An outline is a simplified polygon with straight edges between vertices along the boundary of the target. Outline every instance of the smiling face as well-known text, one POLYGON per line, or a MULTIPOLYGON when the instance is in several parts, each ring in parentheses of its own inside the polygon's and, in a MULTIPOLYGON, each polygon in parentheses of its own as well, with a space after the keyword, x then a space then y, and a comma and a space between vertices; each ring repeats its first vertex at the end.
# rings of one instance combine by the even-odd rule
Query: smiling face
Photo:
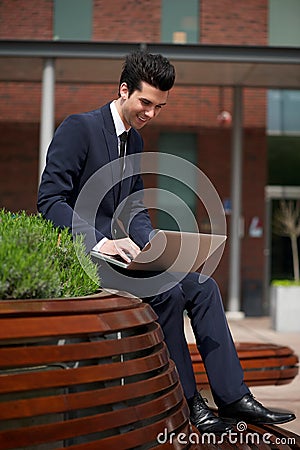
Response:
POLYGON ((136 90, 129 96, 128 88, 126 83, 122 83, 120 87, 120 96, 116 103, 118 111, 126 129, 132 127, 139 130, 143 127, 159 114, 162 107, 166 105, 168 95, 168 91, 162 91, 142 81, 141 84, 141 90, 136 90))

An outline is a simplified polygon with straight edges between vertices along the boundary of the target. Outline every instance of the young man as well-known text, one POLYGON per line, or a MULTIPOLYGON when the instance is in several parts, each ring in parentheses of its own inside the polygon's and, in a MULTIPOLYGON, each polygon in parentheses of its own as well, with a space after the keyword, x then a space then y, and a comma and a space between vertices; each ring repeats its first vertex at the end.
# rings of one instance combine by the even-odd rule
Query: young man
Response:
MULTIPOLYGON (((118 163, 119 155, 126 146, 126 156, 137 155, 142 151, 143 143, 138 131, 155 118, 166 105, 169 93, 175 81, 175 69, 164 56, 138 52, 127 56, 120 79, 118 99, 94 111, 68 117, 58 128, 48 151, 47 160, 38 195, 38 208, 45 218, 52 220, 56 226, 69 227, 73 233, 79 232, 85 234, 87 251, 92 249, 107 254, 118 254, 127 261, 136 256, 148 241, 153 228, 147 211, 142 202, 143 183, 140 174, 135 172, 122 183, 118 177, 118 170, 123 166, 118 163), (127 199, 129 213, 124 215, 122 227, 126 234, 122 236, 113 217, 120 202, 127 199), (91 195, 86 195, 80 209, 77 204, 82 193, 96 174, 100 174, 91 195), (95 206, 90 196, 98 198, 95 206), (109 164, 113 169, 102 172, 109 164)), ((200 282, 199 273, 190 273, 169 289, 158 289, 156 295, 143 295, 158 316, 158 320, 163 330, 170 355, 176 365, 191 414, 191 422, 202 432, 222 433, 231 430, 226 420, 243 420, 249 423, 282 423, 295 419, 293 414, 270 411, 255 400, 243 380, 243 374, 227 323, 217 285, 210 277, 200 282), (214 399, 219 409, 219 418, 211 412, 197 390, 190 355, 184 334, 183 314, 187 310, 198 347, 205 365, 214 399)), ((101 285, 120 289, 117 271, 108 279, 100 266, 101 285)), ((135 293, 135 283, 133 279, 126 285, 126 289, 135 293)))

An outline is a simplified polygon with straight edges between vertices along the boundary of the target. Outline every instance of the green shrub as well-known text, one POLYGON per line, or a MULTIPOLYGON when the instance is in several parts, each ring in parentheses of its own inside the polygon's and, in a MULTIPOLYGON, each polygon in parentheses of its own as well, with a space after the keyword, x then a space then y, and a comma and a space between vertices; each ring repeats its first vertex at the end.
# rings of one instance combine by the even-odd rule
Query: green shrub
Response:
POLYGON ((300 286, 300 281, 291 280, 285 279, 281 279, 283 280, 273 280, 271 284, 275 286, 300 286))
POLYGON ((14 214, 3 209, 0 213, 0 299, 53 298, 82 296, 96 292, 100 285, 96 266, 85 252, 82 236, 78 236, 74 241, 67 229, 62 230, 55 228, 51 222, 43 219, 41 215, 27 215, 24 211, 14 214))

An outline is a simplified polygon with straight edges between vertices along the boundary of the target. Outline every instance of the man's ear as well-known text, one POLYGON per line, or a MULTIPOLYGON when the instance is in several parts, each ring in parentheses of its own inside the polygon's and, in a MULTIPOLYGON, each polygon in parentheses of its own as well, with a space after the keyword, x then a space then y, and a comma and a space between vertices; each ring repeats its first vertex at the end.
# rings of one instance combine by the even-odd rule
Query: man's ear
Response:
POLYGON ((120 86, 120 97, 124 100, 128 99, 129 95, 129 92, 128 88, 127 83, 123 82, 120 86))

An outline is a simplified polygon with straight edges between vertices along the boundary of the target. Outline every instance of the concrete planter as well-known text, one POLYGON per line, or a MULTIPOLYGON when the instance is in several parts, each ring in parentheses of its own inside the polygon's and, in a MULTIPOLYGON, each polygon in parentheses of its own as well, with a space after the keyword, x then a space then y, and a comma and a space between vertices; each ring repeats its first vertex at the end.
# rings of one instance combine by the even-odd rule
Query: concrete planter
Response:
POLYGON ((300 332, 300 286, 271 286, 271 308, 272 328, 277 331, 284 332, 300 332))

